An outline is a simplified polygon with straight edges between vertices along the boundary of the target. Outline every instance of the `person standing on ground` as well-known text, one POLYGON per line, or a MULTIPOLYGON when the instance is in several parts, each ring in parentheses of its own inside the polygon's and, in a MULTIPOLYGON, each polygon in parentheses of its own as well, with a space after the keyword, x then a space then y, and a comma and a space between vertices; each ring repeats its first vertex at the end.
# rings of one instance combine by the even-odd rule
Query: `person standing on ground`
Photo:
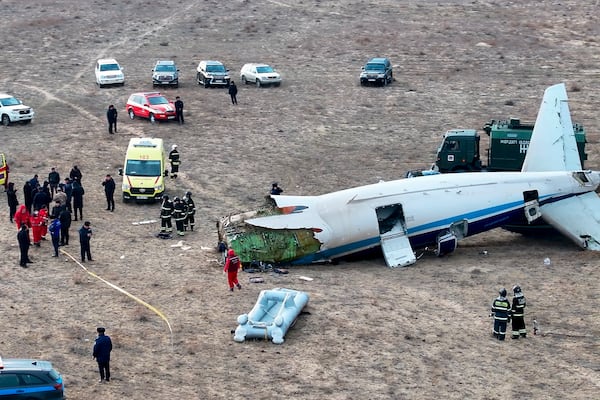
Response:
POLYGON ((66 196, 66 205, 69 212, 72 212, 72 188, 73 188, 71 179, 68 176, 65 180, 64 188, 64 192, 66 196))
POLYGON ((50 233, 54 251, 53 257, 58 257, 58 253, 60 238, 61 228, 61 224, 59 218, 55 217, 50 224, 48 228, 50 233))
POLYGON ((93 357, 97 362, 99 368, 100 378, 99 382, 110 382, 110 356, 112 349, 112 342, 109 336, 105 334, 105 327, 98 327, 97 330, 98 335, 95 341, 93 349, 93 357))
POLYGON ((225 263, 224 270, 227 274, 228 280, 229 290, 233 292, 234 290, 234 286, 237 286, 238 290, 242 288, 239 282, 237 277, 238 271, 241 267, 241 262, 239 258, 235 253, 234 249, 229 249, 227 255, 226 261, 225 263))
POLYGON ((114 197, 115 187, 116 186, 114 181, 110 174, 107 174, 104 181, 101 183, 103 184, 107 202, 107 206, 106 210, 113 211, 114 211, 115 205, 114 197))
POLYGON ((499 289, 499 296, 493 302, 491 309, 492 313, 494 317, 494 324, 493 333, 494 337, 501 341, 505 340, 507 322, 510 321, 510 313, 511 307, 510 302, 507 298, 507 292, 505 288, 499 289))
POLYGON ((172 221, 171 221, 174 210, 174 204, 170 200, 168 195, 163 195, 162 198, 161 209, 160 214, 161 222, 161 226, 160 233, 172 233, 172 221))
POLYGON ((172 149, 169 154, 169 161, 171 165, 171 173, 170 177, 173 178, 177 178, 177 176, 179 169, 180 161, 180 157, 179 153, 177 149, 178 146, 176 144, 172 144, 172 149))
POLYGON ((34 191, 30 181, 26 181, 23 187, 23 192, 24 202, 28 212, 30 213, 32 212, 33 198, 34 194, 37 193, 37 189, 35 193, 34 191))
POLYGON ((80 245, 81 255, 81 263, 85 262, 85 259, 87 255, 88 261, 93 261, 91 254, 90 242, 92 235, 91 223, 89 221, 85 221, 83 225, 79 230, 80 245))
POLYGON ((83 206, 83 197, 85 193, 84 189, 79 180, 74 180, 72 186, 73 211, 74 213, 74 221, 78 221, 78 210, 79 214, 81 220, 83 220, 82 212, 83 206))
POLYGON ((27 263, 32 263, 28 256, 28 252, 30 245, 30 239, 28 227, 26 223, 21 223, 17 236, 20 252, 20 266, 27 269, 27 263))
POLYGON ((17 207, 19 204, 17 196, 17 189, 14 188, 14 184, 13 182, 9 182, 6 190, 8 206, 9 208, 9 218, 11 223, 13 223, 13 220, 16 213, 17 207))
POLYGON ((33 242, 34 246, 40 247, 41 245, 43 225, 44 222, 43 217, 37 209, 30 218, 30 225, 32 229, 33 238, 33 242))
POLYGON ((113 134, 113 130, 114 128, 114 133, 117 133, 117 117, 118 113, 115 107, 111 104, 108 108, 107 112, 108 128, 109 134, 113 134))
POLYGON ((82 173, 80 169, 79 169, 77 165, 74 165, 70 172, 69 176, 71 181, 78 181, 80 184, 82 180, 82 173))
POLYGON ((182 100, 181 101, 180 96, 176 96, 176 100, 174 104, 175 106, 176 116, 178 121, 180 125, 185 123, 184 122, 184 118, 183 113, 184 104, 182 100))
POLYGON ((27 228, 31 227, 30 214, 26 206, 27 205, 21 204, 18 208, 18 209, 14 217, 14 221, 16 224, 18 230, 20 230, 22 224, 26 224, 27 228))
POLYGON ((189 190, 183 198, 183 200, 186 205, 187 211, 184 230, 188 228, 192 231, 194 231, 195 221, 195 213, 196 211, 195 204, 192 198, 192 194, 189 190))
POLYGON ((229 87, 228 92, 231 98, 232 104, 237 105, 237 91, 238 93, 237 87, 234 82, 235 81, 231 81, 229 87))
POLYGON ((513 288, 513 298, 511 311, 512 311, 511 317, 512 319, 512 339, 517 339, 520 337, 526 338, 526 328, 524 318, 524 310, 526 306, 526 300, 519 285, 515 285, 513 288))
POLYGON ((60 182, 60 174, 57 172, 55 167, 52 167, 50 172, 48 176, 48 181, 50 188, 50 198, 52 199, 57 190, 58 186, 60 182))
POLYGON ((182 200, 178 197, 174 197, 174 208, 173 217, 175 220, 177 235, 184 236, 185 223, 186 217, 186 207, 182 200))
POLYGON ((61 225, 60 234, 60 245, 65 246, 69 244, 69 230, 71 225, 72 219, 70 211, 65 207, 60 213, 58 217, 60 221, 61 225))

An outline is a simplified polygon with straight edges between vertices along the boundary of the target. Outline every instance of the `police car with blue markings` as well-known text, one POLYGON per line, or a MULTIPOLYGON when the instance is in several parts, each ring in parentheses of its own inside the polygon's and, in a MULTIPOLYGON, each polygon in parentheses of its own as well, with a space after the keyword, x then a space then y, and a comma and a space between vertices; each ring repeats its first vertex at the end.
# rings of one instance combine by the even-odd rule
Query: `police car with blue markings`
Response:
POLYGON ((11 399, 36 400, 57 399, 62 400, 66 399, 64 392, 64 387, 62 376, 54 369, 49 361, 36 360, 32 359, 4 359, 0 358, 0 399, 11 399))

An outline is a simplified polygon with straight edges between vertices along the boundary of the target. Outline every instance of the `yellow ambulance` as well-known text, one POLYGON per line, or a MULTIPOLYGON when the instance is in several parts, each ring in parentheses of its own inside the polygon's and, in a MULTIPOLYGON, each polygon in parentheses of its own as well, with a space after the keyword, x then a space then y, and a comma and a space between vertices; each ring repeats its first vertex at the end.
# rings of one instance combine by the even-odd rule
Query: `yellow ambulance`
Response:
POLYGON ((5 155, 2 153, 0 153, 0 185, 6 188, 8 184, 8 178, 9 168, 6 159, 5 155))
POLYGON ((123 178, 122 185, 123 201, 128 202, 129 200, 148 201, 160 200, 165 190, 165 176, 167 175, 165 151, 162 138, 131 138, 127 150, 123 169, 119 171, 123 178))

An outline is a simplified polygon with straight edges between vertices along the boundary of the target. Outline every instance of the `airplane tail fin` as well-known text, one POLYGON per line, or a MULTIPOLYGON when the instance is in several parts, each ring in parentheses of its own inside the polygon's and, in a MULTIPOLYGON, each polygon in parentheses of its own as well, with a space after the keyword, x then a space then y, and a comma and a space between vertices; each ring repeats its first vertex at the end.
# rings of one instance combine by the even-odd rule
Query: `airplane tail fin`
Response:
POLYGON ((529 146, 521 172, 566 171, 574 171, 582 169, 572 122, 569 109, 565 84, 561 83, 550 87, 545 90, 543 99, 537 117, 529 146))

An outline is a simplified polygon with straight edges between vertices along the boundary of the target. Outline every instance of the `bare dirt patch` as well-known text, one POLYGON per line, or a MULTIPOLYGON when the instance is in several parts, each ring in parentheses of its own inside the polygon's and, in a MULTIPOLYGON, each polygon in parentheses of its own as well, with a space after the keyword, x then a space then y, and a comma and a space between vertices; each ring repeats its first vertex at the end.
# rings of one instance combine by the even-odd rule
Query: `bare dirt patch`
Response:
MULTIPOLYGON (((217 260, 215 220, 229 212, 253 209, 260 204, 272 181, 279 181, 287 194, 311 195, 399 177, 407 170, 429 165, 444 129, 477 128, 491 118, 519 117, 532 122, 546 86, 566 81, 574 120, 587 127, 590 169, 600 167, 597 109, 600 102, 596 1, 532 2, 456 1, 180 1, 160 5, 139 1, 1 1, 3 24, 0 89, 15 94, 36 109, 36 119, 32 125, 1 127, 1 151, 7 154, 18 189, 35 173, 45 176, 54 165, 64 177, 74 164, 81 166, 86 193, 84 215, 94 226, 92 252, 96 262, 85 265, 93 272, 161 310, 173 326, 173 335, 157 315, 88 274, 65 256, 53 260, 48 241, 30 251, 36 263, 26 270, 19 268, 16 232, 2 208, 0 296, 0 354, 5 357, 37 357, 51 360, 63 374, 70 399, 238 398, 369 399, 475 398, 494 399, 502 397, 587 399, 596 397, 599 387, 598 257, 562 240, 536 240, 498 230, 464 241, 453 255, 440 259, 426 255, 413 267, 391 271, 380 257, 328 266, 294 267, 288 276, 265 275, 265 284, 250 284, 242 273, 243 290, 230 295, 217 260), (186 251, 153 237, 159 226, 132 223, 158 217, 158 205, 118 204, 114 213, 106 213, 101 179, 121 166, 129 137, 154 136, 179 145, 183 174, 167 188, 172 196, 192 190, 198 210, 196 231, 185 236, 186 251), (262 288, 287 287, 309 292, 308 316, 303 314, 280 347, 268 342, 234 343, 231 334, 237 315, 249 311, 262 288), (151 89, 151 68, 157 59, 176 59, 181 69, 181 88, 163 90, 170 97, 181 96, 186 105, 186 125, 128 121, 123 107, 130 92, 151 89), (194 81, 196 66, 201 59, 218 59, 228 66, 236 79, 244 62, 270 62, 284 75, 280 88, 239 87, 237 108, 231 105, 225 90, 200 88, 194 81), (501 343, 490 338, 489 306, 499 287, 521 284, 529 302, 525 320, 539 319, 542 335, 501 343), (111 385, 98 385, 91 349, 97 325, 104 325, 114 342, 111 385), (390 57, 396 81, 387 88, 362 88, 357 81, 360 67, 370 56, 390 57), (125 67, 126 86, 99 90, 94 83, 93 64, 101 57, 114 57, 125 67), (104 116, 109 103, 120 111, 119 134, 109 137, 104 116), (315 278, 310 283, 298 279, 299 274, 315 278)), ((64 250, 78 256, 77 238, 64 250)))

